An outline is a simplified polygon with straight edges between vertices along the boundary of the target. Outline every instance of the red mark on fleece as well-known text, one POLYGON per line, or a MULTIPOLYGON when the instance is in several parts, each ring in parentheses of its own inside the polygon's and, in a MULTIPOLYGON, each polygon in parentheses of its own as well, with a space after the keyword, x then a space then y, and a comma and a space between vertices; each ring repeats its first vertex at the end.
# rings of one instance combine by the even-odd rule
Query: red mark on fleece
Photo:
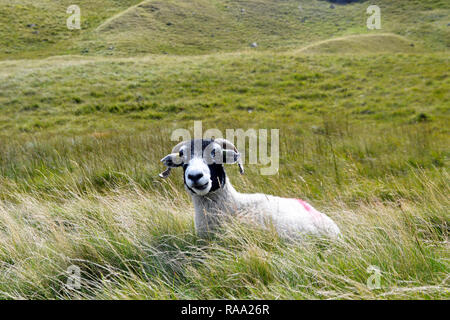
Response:
POLYGON ((296 200, 310 213, 316 217, 319 218, 323 217, 322 216, 322 214, 306 202, 301 199, 294 199, 296 200))
POLYGON ((310 211, 314 210, 310 205, 301 199, 296 199, 308 212, 312 212, 310 211))

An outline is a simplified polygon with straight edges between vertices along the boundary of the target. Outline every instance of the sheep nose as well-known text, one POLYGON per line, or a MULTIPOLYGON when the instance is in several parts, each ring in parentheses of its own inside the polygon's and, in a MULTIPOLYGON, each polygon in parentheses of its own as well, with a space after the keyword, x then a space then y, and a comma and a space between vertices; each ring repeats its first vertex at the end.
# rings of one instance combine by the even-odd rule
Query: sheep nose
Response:
POLYGON ((202 178, 203 177, 203 173, 198 173, 196 174, 188 174, 188 179, 189 179, 194 182, 196 182, 202 178))

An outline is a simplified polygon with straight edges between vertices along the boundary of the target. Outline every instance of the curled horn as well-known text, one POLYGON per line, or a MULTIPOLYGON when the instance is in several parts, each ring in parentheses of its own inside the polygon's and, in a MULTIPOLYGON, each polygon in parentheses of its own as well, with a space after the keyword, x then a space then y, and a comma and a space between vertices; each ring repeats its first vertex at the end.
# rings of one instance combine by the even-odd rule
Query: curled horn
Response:
POLYGON ((190 141, 183 141, 179 143, 174 147, 173 146, 172 153, 179 153, 179 152, 181 148, 182 147, 188 143, 190 141))
POLYGON ((240 174, 244 174, 244 169, 241 157, 241 155, 233 143, 228 140, 220 138, 216 139, 213 141, 220 145, 223 149, 233 150, 237 155, 238 156, 237 161, 239 168, 240 174))
MULTIPOLYGON (((187 141, 183 141, 179 143, 174 147, 173 148, 171 154, 170 154, 162 159, 161 158, 161 162, 165 162, 166 159, 171 156, 178 156, 180 149, 187 144, 187 141)), ((168 177, 170 175, 172 167, 167 167, 167 169, 163 172, 159 174, 159 177, 164 178, 164 179, 168 177)))

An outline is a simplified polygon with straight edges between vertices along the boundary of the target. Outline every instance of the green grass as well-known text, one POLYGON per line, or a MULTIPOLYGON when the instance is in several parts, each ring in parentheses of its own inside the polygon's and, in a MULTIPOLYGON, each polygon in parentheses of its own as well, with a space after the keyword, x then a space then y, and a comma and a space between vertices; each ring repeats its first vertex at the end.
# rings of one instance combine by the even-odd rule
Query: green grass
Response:
POLYGON ((184 121, 196 119, 198 114, 202 113, 202 119, 221 122, 238 118, 244 123, 250 120, 254 123, 267 123, 280 118, 284 123, 294 126, 319 120, 325 115, 335 113, 354 122, 410 124, 416 121, 421 115, 445 131, 445 123, 448 119, 449 81, 447 69, 442 67, 448 64, 448 58, 440 54, 414 55, 398 54, 347 56, 320 56, 304 55, 295 51, 281 54, 269 52, 259 53, 246 52, 185 58, 179 57, 150 56, 145 58, 119 59, 112 58, 80 59, 76 57, 48 59, 30 64, 26 62, 0 62, 5 74, 0 74, 0 103, 5 111, 0 120, 0 132, 70 132, 118 129, 122 127, 145 128, 148 124, 163 121, 184 121), (212 74, 211 70, 221 70, 212 74))
POLYGON ((450 8, 446 0, 419 1, 401 0, 396 1, 380 0, 369 3, 379 5, 382 11, 382 31, 368 31, 366 27, 368 1, 358 2, 343 6, 337 4, 333 10, 328 1, 306 0, 300 2, 296 0, 271 1, 265 0, 228 1, 208 0, 185 1, 181 0, 155 1, 82 0, 77 2, 81 9, 81 30, 70 30, 66 29, 67 7, 73 3, 68 0, 59 1, 41 0, 0 0, 0 58, 14 59, 21 58, 36 58, 70 54, 123 56, 153 54, 200 54, 247 49, 252 42, 258 42, 258 50, 295 48, 334 37, 381 32, 390 32, 407 37, 419 47, 440 51, 449 49, 450 30, 447 25, 450 8), (30 28, 29 24, 37 24, 30 28))
POLYGON ((138 2, 138 0, 85 0, 77 1, 77 5, 81 8, 82 19, 81 30, 69 30, 66 26, 66 21, 70 15, 66 13, 67 9, 74 2, 67 0, 56 1, 50 0, 0 0, 0 58, 12 59, 23 58, 37 58, 74 53, 79 53, 87 51, 82 43, 89 41, 91 32, 107 18, 138 2))
POLYGON ((366 2, 331 8, 327 1, 302 1, 304 21, 298 15, 298 1, 164 1, 79 1, 83 16, 81 32, 65 30, 67 1, 0 1, 0 207, 0 298, 9 299, 218 299, 449 299, 449 132, 448 4, 444 1, 377 1, 382 8, 383 30, 369 33, 364 27, 366 2), (159 160, 171 149, 170 134, 175 128, 192 128, 193 120, 203 120, 203 130, 210 128, 280 128, 280 171, 274 176, 261 176, 258 165, 247 165, 244 177, 232 165, 226 169, 238 192, 259 192, 306 199, 337 222, 344 236, 336 243, 315 238, 301 245, 281 240, 272 230, 264 231, 240 221, 229 222, 215 239, 199 240, 194 231, 192 203, 184 189, 180 171, 163 181, 157 177, 163 168, 159 160), (66 285, 69 265, 80 266, 83 280, 81 290, 70 290, 66 285), (371 290, 366 286, 369 265, 381 269, 381 289, 371 290), (259 43, 257 50, 248 47, 253 40, 259 43), (28 28, 27 23, 36 23, 38 27, 28 28))

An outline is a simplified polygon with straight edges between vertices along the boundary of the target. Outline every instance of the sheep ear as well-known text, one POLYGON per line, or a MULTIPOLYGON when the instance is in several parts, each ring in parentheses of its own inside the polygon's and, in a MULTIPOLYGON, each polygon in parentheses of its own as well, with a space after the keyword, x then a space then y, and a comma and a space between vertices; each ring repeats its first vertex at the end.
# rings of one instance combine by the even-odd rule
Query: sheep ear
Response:
POLYGON ((223 151, 224 163, 229 164, 233 164, 237 163, 241 174, 244 174, 244 168, 242 162, 241 155, 240 153, 233 150, 226 149, 224 150, 223 151))
POLYGON ((174 153, 168 155, 162 159, 161 160, 164 164, 164 165, 168 167, 165 171, 159 174, 159 177, 163 178, 167 178, 170 174, 172 168, 178 167, 182 165, 183 163, 181 158, 179 155, 179 154, 174 153))
POLYGON ((164 164, 166 166, 170 168, 178 167, 182 165, 183 163, 182 158, 177 153, 173 153, 168 155, 162 159, 161 160, 164 164))

